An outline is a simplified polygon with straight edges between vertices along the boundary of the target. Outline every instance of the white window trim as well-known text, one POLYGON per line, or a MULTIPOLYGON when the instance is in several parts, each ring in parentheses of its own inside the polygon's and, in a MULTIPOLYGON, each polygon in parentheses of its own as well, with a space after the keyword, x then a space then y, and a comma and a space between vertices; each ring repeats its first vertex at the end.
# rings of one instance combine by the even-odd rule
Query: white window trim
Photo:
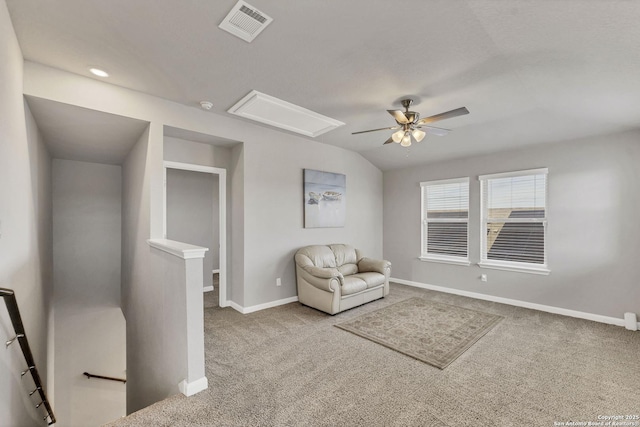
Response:
POLYGON ((534 267, 534 264, 523 263, 513 262, 502 262, 490 260, 486 260, 476 263, 481 268, 510 271, 544 275, 550 275, 550 270, 544 265, 540 265, 540 267, 534 267))
POLYGON ((480 181, 488 179, 504 178, 528 175, 544 174, 548 175, 548 168, 538 168, 534 169, 506 172, 491 174, 479 175, 478 180, 480 181))
MULTIPOLYGON (((424 192, 423 188, 432 185, 439 185, 457 183, 466 183, 470 186, 471 179, 468 177, 457 178, 420 182, 421 212, 421 229, 420 233, 421 239, 420 255, 418 258, 423 261, 435 262, 468 266, 471 265, 469 257, 470 248, 469 229, 469 212, 466 219, 457 218, 447 219, 442 218, 429 220, 429 222, 466 222, 467 226, 467 256, 464 257, 436 254, 423 253, 425 232, 425 227, 427 223, 424 206, 424 192)), ((470 187, 468 197, 470 198, 470 187)), ((470 201, 468 209, 470 208, 470 201)))
POLYGON ((457 183, 464 182, 468 182, 470 181, 469 177, 460 177, 462 178, 457 178, 438 180, 434 180, 430 181, 420 182, 420 186, 423 187, 433 185, 439 185, 457 183))
POLYGON ((494 269, 544 275, 550 274, 550 270, 548 266, 547 251, 547 234, 549 182, 548 177, 548 168, 537 168, 535 169, 480 175, 478 178, 480 185, 480 260, 477 265, 482 268, 494 269), (545 218, 512 219, 506 218, 496 220, 507 222, 526 222, 543 223, 544 227, 544 264, 525 263, 512 261, 499 261, 486 259, 487 253, 487 238, 484 231, 487 227, 487 222, 497 219, 485 217, 484 194, 483 180, 512 177, 543 174, 547 175, 546 181, 545 202, 545 218))
POLYGON ((467 259, 460 257, 447 256, 441 255, 442 256, 430 255, 427 256, 423 255, 418 258, 419 260, 427 262, 433 262, 449 264, 461 265, 470 266, 471 262, 467 259))

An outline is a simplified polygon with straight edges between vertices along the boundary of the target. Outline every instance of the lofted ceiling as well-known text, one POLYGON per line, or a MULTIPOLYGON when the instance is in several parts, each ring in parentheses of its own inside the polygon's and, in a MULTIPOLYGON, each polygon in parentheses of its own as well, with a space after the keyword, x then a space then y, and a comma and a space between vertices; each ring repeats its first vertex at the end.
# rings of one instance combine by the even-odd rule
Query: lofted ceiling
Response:
POLYGON ((640 3, 630 0, 538 0, 409 0, 387 1, 357 0, 248 1, 252 5, 273 18, 273 22, 250 44, 217 28, 236 1, 115 0, 105 1, 69 0, 6 0, 25 59, 89 77, 88 66, 104 67, 110 74, 108 82, 199 108, 201 99, 213 102, 212 114, 228 115, 227 110, 253 89, 344 122, 344 126, 316 138, 320 142, 356 151, 384 170, 423 163, 629 130, 640 124, 640 24, 640 3), (471 114, 441 122, 437 125, 454 130, 446 137, 429 136, 406 150, 397 144, 382 145, 392 131, 355 135, 351 132, 395 125, 387 109, 400 109, 399 101, 407 95, 417 100, 412 109, 425 117, 466 105, 471 114))

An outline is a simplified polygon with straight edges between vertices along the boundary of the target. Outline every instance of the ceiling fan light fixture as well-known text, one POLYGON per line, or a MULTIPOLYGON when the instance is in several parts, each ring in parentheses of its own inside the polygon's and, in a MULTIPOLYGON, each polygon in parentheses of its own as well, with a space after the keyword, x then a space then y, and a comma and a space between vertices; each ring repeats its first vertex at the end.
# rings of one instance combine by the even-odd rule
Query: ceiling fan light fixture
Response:
POLYGON ((383 146, 392 142, 399 143, 404 147, 409 147, 414 141, 419 143, 424 139, 427 133, 435 134, 441 136, 446 135, 450 130, 427 125, 442 120, 456 117, 470 113, 466 107, 462 107, 420 119, 420 114, 409 110, 414 100, 409 98, 401 100, 401 102, 406 111, 394 110, 386 110, 390 115, 394 117, 397 125, 389 127, 353 132, 352 135, 387 130, 397 130, 385 141, 383 146), (428 132, 418 129, 424 126, 428 132))
POLYGON ((417 142, 421 142, 424 138, 426 134, 424 131, 417 129, 416 129, 412 131, 412 135, 415 139, 417 142))
POLYGON ((403 138, 405 133, 404 130, 400 130, 394 133, 393 133, 391 137, 394 142, 396 143, 400 143, 403 138))

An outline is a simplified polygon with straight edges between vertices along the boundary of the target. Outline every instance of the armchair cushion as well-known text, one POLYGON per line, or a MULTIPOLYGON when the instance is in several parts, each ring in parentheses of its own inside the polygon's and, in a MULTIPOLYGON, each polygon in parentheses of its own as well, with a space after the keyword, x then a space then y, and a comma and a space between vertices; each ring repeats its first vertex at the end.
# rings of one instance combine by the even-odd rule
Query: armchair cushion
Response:
POLYGON ((363 291, 367 289, 367 283, 360 278, 353 275, 344 277, 342 287, 342 295, 349 295, 357 293, 363 291))
POLYGON ((385 280, 385 276, 379 273, 375 272, 364 272, 362 273, 355 274, 349 277, 357 278, 361 280, 366 283, 366 288, 372 288, 384 284, 385 280))
POLYGON ((358 268, 357 264, 345 264, 340 266, 336 269, 345 276, 358 273, 358 268))

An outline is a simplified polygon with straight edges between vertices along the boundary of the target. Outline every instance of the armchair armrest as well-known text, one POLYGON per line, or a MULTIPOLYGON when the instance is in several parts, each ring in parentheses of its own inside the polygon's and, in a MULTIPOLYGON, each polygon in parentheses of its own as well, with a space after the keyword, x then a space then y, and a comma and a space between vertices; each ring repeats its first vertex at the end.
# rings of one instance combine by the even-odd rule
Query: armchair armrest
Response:
POLYGON ((365 257, 361 259, 358 263, 358 268, 359 272, 377 272, 382 274, 386 274, 385 270, 391 268, 391 263, 386 260, 377 260, 365 257))
POLYGON ((313 266, 302 266, 298 265, 298 277, 302 279, 311 285, 321 290, 328 292, 336 292, 340 287, 340 285, 343 281, 343 276, 336 268, 321 268, 313 266))

